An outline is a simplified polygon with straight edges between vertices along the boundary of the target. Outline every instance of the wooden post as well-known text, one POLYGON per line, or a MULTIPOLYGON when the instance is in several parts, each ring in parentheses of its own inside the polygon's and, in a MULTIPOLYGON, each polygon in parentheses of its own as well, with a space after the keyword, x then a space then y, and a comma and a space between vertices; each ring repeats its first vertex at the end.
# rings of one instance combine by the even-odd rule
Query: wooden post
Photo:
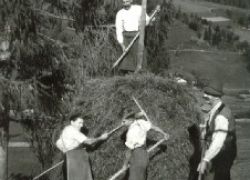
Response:
POLYGON ((140 34, 138 46, 138 54, 137 67, 135 72, 137 72, 141 70, 144 56, 144 44, 145 34, 146 18, 146 14, 147 0, 142 0, 142 11, 140 20, 140 24, 139 28, 140 34))
MULTIPOLYGON (((6 105, 10 102, 9 98, 1 98, 0 101, 0 180, 7 180, 8 178, 8 152, 9 132, 9 119, 10 121, 9 115, 10 105, 6 105)), ((1 48, 0 50, 4 52, 6 56, 3 56, 0 52, 0 61, 9 59, 10 55, 10 49, 9 51, 10 41, 10 33, 11 29, 9 23, 7 22, 4 29, 6 29, 5 30, 4 34, 7 39, 3 42, 4 44, 1 48), (3 57, 5 58, 1 59, 3 57)), ((2 94, 3 97, 7 96, 5 94, 5 96, 2 94)))
POLYGON ((0 120, 0 180, 7 180, 8 168, 8 138, 9 120, 7 115, 5 111, 3 113, 1 110, 0 115, 1 115, 0 120))

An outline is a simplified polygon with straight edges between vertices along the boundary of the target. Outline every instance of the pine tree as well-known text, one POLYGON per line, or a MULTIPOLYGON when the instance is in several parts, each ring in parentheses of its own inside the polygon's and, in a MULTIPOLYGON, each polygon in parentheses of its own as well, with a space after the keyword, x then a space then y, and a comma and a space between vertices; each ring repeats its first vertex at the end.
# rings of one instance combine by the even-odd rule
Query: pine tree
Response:
MULTIPOLYGON (((11 53, 4 61, 0 61, 1 65, 0 82, 0 112, 1 116, 0 127, 0 170, 0 179, 3 180, 7 179, 7 155, 8 133, 9 120, 13 118, 18 119, 18 114, 22 113, 29 108, 37 110, 36 118, 50 121, 48 114, 55 116, 60 109, 59 107, 62 96, 65 91, 65 79, 67 71, 68 63, 68 55, 65 49, 66 45, 62 41, 55 39, 56 35, 63 31, 65 25, 62 20, 65 19, 66 24, 73 21, 73 27, 78 31, 83 31, 86 25, 94 25, 98 23, 98 18, 96 18, 96 11, 101 3, 96 0, 76 0, 74 1, 46 0, 41 1, 37 0, 0 0, 0 25, 1 29, 9 28, 8 39, 5 32, 0 34, 1 39, 7 40, 10 45, 6 51, 11 53), (14 103, 24 95, 22 102, 14 103), (21 87, 22 96, 17 93, 21 87), (14 116, 10 118, 10 112, 14 112, 14 116), (19 104, 20 106, 13 106, 13 104, 19 104)), ((43 165, 46 166, 42 158, 40 159, 43 165)), ((3 51, 0 56, 3 57, 3 51)))

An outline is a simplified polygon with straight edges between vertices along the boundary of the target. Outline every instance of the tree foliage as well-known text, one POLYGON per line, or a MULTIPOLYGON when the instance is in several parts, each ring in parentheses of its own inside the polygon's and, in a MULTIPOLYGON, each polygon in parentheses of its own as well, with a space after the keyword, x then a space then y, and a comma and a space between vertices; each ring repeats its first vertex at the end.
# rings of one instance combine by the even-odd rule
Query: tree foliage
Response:
MULTIPOLYGON (((83 91, 83 85, 90 79, 101 77, 111 77, 110 68, 121 52, 115 38, 115 32, 112 26, 99 26, 113 23, 117 11, 121 6, 121 1, 113 0, 102 1, 94 0, 0 0, 0 27, 3 30, 0 35, 0 39, 6 39, 10 44, 8 50, 11 54, 10 58, 4 62, 0 60, 0 102, 1 108, 5 109, 10 120, 21 122, 30 136, 30 141, 34 151, 41 164, 42 168, 46 168, 52 163, 51 160, 54 153, 54 147, 51 141, 51 136, 55 127, 66 119, 65 114, 68 114, 75 106, 75 95, 83 91)), ((148 45, 148 57, 153 71, 159 73, 159 68, 168 67, 168 61, 165 61, 166 53, 163 45, 167 38, 168 25, 174 13, 174 9, 171 3, 164 0, 159 0, 155 1, 151 0, 148 5, 148 14, 155 8, 156 4, 162 4, 162 9, 154 26, 147 29, 148 36, 146 44, 148 45)))

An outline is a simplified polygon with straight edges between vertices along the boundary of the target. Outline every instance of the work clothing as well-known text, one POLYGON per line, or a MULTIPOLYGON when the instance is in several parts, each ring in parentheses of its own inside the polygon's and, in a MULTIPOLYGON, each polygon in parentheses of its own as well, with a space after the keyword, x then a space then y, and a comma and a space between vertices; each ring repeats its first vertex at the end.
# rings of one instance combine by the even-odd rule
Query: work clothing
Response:
POLYGON ((149 160, 148 154, 144 146, 141 147, 135 148, 131 153, 130 165, 129 176, 128 180, 146 180, 147 176, 147 167, 149 160))
POLYGON ((85 149, 74 149, 76 150, 71 150, 67 152, 66 151, 66 155, 67 177, 68 180, 93 180, 90 163, 89 158, 89 156, 85 149))
MULTIPOLYGON (((138 39, 137 39, 130 49, 129 51, 119 65, 118 69, 132 72, 136 70, 137 65, 138 53, 138 39)), ((137 31, 133 31, 129 32, 128 31, 124 31, 123 34, 124 40, 124 44, 126 48, 133 39, 137 33, 137 31)))
MULTIPOLYGON (((116 20, 115 25, 116 23, 116 32, 117 40, 119 44, 123 44, 126 48, 127 47, 139 31, 139 26, 141 15, 142 9, 140 5, 130 5, 132 6, 128 9, 123 9, 119 10, 116 16, 116 20)), ((137 65, 138 53, 137 55, 138 49, 138 39, 137 39, 130 49, 126 56, 121 62, 118 69, 126 72, 134 72, 136 69, 137 65)), ((141 68, 145 69, 147 64, 145 56, 144 57, 143 63, 141 68)), ((146 15, 146 26, 149 22, 149 18, 147 14, 146 15)), ((144 55, 147 52, 145 51, 144 55)))
POLYGON ((126 140, 125 144, 128 148, 132 150, 134 149, 145 145, 147 133, 151 128, 152 126, 151 122, 143 120, 144 119, 139 119, 137 120, 136 120, 129 126, 128 131, 126 135, 126 140))
MULTIPOLYGON (((116 32, 117 40, 120 44, 124 42, 123 36, 123 32, 131 32, 136 31, 136 33, 139 29, 139 25, 141 16, 142 8, 140 5, 131 5, 131 6, 128 10, 124 9, 119 10, 117 14, 116 15, 116 20, 115 24, 116 26, 116 32)), ((146 15, 146 24, 150 23, 149 22, 149 18, 147 14, 146 15)))
POLYGON ((205 153, 204 159, 202 159, 211 163, 211 168, 209 172, 208 176, 206 176, 206 180, 230 180, 230 170, 234 160, 236 156, 237 149, 236 144, 235 121, 229 108, 224 106, 211 122, 208 122, 207 130, 206 139, 209 145, 208 149, 205 153))
POLYGON ((56 146, 64 153, 65 157, 64 164, 63 163, 64 170, 64 180, 66 176, 68 180, 92 180, 92 174, 90 166, 89 158, 88 154, 84 148, 82 143, 89 138, 82 133, 78 129, 71 125, 68 125, 63 129, 61 134, 59 138, 56 143, 56 146))
POLYGON ((128 180, 146 180, 147 173, 148 158, 148 154, 145 147, 147 132, 151 129, 152 125, 151 122, 147 121, 143 119, 138 119, 133 122, 129 127, 126 136, 126 140, 125 145, 131 150, 130 165, 129 172, 129 176, 128 180))
POLYGON ((86 140, 87 140, 87 137, 77 129, 72 126, 73 125, 67 125, 63 130, 59 138, 56 143, 56 146, 64 153, 70 150, 72 150, 78 147, 86 140))
POLYGON ((236 141, 235 136, 235 122, 233 117, 232 116, 230 109, 226 107, 224 107, 218 115, 210 122, 208 122, 206 138, 207 141, 211 143, 208 150, 207 150, 205 155, 204 160, 209 161, 215 157, 221 150, 227 148, 228 144, 233 143, 232 141, 236 141))

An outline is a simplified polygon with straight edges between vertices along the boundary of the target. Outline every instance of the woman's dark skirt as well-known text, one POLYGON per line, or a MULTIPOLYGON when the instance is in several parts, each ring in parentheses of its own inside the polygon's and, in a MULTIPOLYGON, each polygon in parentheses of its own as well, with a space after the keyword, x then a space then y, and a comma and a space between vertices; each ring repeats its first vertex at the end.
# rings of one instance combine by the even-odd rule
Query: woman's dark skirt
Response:
POLYGON ((78 149, 76 150, 72 150, 66 153, 66 166, 67 172, 66 170, 67 176, 67 180, 93 180, 90 163, 89 158, 89 156, 85 149, 78 149))
MULTIPOLYGON (((119 66, 119 70, 129 71, 134 72, 136 70, 138 59, 138 45, 139 39, 137 39, 125 57, 122 61, 119 66)), ((136 35, 139 32, 135 31, 130 31, 132 32, 125 31, 124 33, 123 31, 124 43, 126 47, 127 47, 136 35)), ((142 66, 144 70, 146 67, 146 59, 145 52, 147 51, 144 51, 144 58, 142 66)))

